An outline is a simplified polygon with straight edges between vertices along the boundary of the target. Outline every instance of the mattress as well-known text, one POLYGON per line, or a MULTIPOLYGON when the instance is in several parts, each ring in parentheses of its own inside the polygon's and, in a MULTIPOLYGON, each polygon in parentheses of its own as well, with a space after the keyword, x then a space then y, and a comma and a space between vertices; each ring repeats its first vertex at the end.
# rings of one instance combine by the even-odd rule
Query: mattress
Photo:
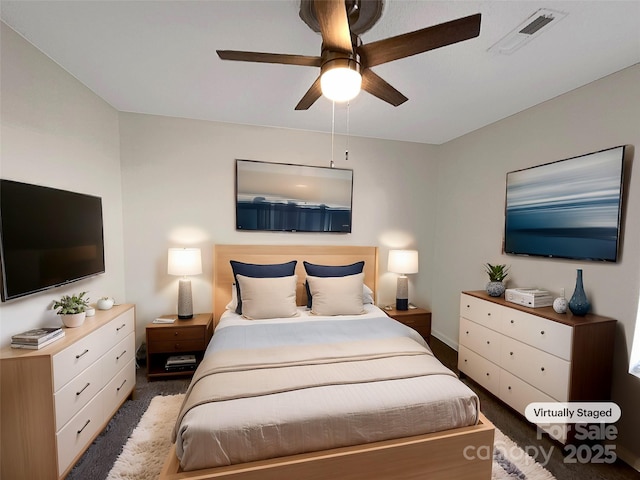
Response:
POLYGON ((301 307, 298 316, 293 318, 250 321, 228 311, 223 316, 188 391, 174 431, 176 450, 182 469, 187 471, 247 462, 416 435, 476 424, 479 417, 479 401, 476 395, 434 357, 427 344, 417 332, 390 318, 375 305, 365 305, 365 315, 317 317, 301 307))

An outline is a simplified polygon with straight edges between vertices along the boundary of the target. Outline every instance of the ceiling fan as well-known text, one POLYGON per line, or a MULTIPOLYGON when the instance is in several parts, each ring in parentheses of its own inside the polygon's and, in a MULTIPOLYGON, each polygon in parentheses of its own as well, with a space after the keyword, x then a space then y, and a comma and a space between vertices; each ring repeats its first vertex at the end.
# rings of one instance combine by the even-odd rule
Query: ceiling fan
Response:
POLYGON ((355 97, 361 88, 382 100, 394 106, 400 105, 409 99, 371 70, 372 67, 473 38, 479 35, 481 14, 472 15, 404 34, 377 41, 364 45, 351 26, 359 18, 361 7, 361 0, 313 0, 311 9, 315 14, 322 38, 321 56, 315 56, 266 53, 226 50, 216 50, 220 59, 239 61, 320 67, 320 74, 296 106, 295 110, 308 110, 322 94, 336 101, 345 101, 355 97), (351 91, 346 93, 331 92, 329 83, 332 75, 347 74, 346 78, 336 79, 337 87, 345 87, 352 81, 351 91))

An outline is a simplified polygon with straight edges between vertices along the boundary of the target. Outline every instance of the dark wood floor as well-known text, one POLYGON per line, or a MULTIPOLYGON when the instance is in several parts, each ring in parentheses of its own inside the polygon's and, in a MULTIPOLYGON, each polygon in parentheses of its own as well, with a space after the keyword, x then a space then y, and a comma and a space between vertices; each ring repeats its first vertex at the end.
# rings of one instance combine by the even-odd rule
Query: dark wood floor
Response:
MULTIPOLYGON (((539 463, 544 463, 544 458, 551 458, 545 466, 558 480, 635 480, 640 479, 640 473, 618 459, 614 464, 594 463, 567 463, 565 457, 564 446, 545 435, 540 438, 535 427, 520 415, 470 379, 463 376, 462 381, 478 394, 482 411, 489 420, 506 435, 533 456, 537 454, 539 463)), ((439 360, 450 369, 459 374, 457 367, 457 352, 433 336, 431 342, 431 349, 439 360)))

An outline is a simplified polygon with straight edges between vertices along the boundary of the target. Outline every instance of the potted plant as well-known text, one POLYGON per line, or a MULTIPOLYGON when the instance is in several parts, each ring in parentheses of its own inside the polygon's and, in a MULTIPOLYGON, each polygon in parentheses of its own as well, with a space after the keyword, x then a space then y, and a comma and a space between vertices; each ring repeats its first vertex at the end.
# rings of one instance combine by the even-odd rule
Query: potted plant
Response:
POLYGON ((81 292, 80 294, 66 295, 63 296, 58 300, 54 302, 53 308, 57 310, 57 314, 61 316, 63 323, 67 327, 77 327, 81 326, 85 319, 86 314, 86 310, 89 304, 89 298, 84 297, 87 292, 81 292))
POLYGON ((485 263, 485 270, 489 277, 489 282, 486 286, 486 290, 489 295, 494 297, 498 297, 504 294, 505 290, 504 279, 507 277, 509 268, 505 265, 493 265, 489 263, 485 263))

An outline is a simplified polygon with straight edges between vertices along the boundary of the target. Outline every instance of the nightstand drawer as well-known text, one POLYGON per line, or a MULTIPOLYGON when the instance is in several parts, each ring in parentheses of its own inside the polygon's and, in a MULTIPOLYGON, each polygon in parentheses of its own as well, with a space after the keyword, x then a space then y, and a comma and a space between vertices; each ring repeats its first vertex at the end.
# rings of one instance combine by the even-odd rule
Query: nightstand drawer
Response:
POLYGON ((206 346, 203 338, 200 340, 181 340, 158 342, 153 342, 148 344, 147 347, 149 353, 162 353, 183 352, 187 352, 205 350, 206 346))
POLYGON ((193 328, 176 327, 172 328, 165 328, 151 329, 147 331, 148 339, 150 343, 161 342, 175 342, 187 340, 204 340, 205 332, 204 328, 193 327, 193 328))
POLYGON ((421 327, 425 327, 429 325, 429 316, 426 314, 417 314, 415 315, 408 315, 401 317, 401 323, 412 328, 417 329, 421 327))

